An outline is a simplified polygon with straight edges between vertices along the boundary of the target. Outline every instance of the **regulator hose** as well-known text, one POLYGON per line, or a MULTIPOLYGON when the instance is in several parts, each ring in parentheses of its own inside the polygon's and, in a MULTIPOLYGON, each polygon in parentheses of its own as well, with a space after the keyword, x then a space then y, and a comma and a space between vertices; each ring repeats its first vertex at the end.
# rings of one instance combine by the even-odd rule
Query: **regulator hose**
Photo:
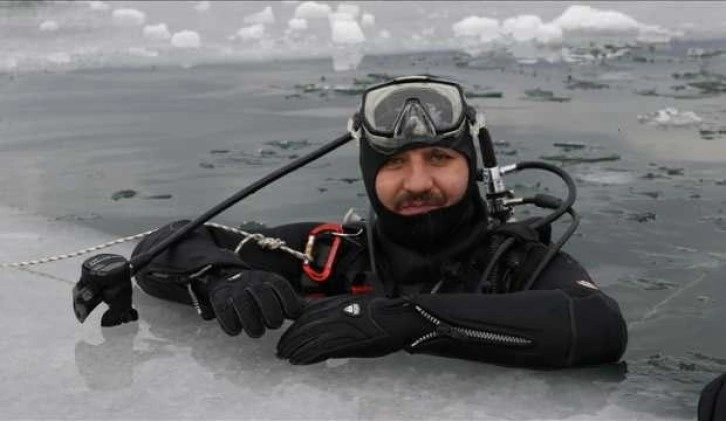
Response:
MULTIPOLYGON (((544 218, 534 220, 529 226, 532 230, 536 230, 559 219, 567 212, 572 218, 572 223, 568 229, 557 242, 550 246, 547 252, 524 285, 523 290, 530 289, 536 279, 574 232, 579 224, 579 216, 572 208, 577 196, 577 191, 575 183, 571 176, 564 170, 554 165, 539 161, 526 161, 501 168, 502 175, 528 169, 540 169, 557 175, 566 184, 568 192, 566 199, 562 200, 551 196, 538 194, 534 197, 522 199, 521 204, 534 204, 539 207, 556 209, 544 218)), ((493 255, 482 274, 476 291, 479 292, 487 283, 500 259, 508 252, 515 243, 515 239, 511 237, 501 243, 493 255)))
POLYGON ((270 173, 239 191, 190 222, 182 228, 160 242, 145 253, 135 256, 130 262, 132 275, 145 266, 155 257, 179 241, 186 235, 222 212, 245 198, 284 176, 340 147, 352 139, 351 133, 346 133, 302 157, 270 173))

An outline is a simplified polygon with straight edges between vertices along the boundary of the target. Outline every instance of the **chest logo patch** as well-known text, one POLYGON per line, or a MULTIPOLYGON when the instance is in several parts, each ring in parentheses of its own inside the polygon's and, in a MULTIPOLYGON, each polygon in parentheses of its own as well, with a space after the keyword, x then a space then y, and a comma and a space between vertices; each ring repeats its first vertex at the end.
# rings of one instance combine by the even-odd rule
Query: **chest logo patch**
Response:
POLYGON ((361 312, 360 305, 357 303, 352 303, 344 307, 343 312, 348 315, 354 317, 355 317, 359 316, 361 312))

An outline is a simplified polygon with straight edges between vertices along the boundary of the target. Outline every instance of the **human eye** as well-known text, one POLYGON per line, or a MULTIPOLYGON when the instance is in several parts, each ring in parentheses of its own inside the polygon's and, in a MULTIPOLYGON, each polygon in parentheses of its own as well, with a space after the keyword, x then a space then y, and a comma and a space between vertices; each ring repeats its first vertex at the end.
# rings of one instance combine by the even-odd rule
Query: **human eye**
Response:
POLYGON ((454 158, 452 154, 446 151, 439 149, 434 149, 430 151, 429 158, 430 161, 436 164, 443 164, 454 158))
POLYGON ((396 155, 392 157, 385 161, 384 166, 384 167, 391 168, 395 168, 399 167, 404 164, 405 160, 403 156, 399 155, 396 155))

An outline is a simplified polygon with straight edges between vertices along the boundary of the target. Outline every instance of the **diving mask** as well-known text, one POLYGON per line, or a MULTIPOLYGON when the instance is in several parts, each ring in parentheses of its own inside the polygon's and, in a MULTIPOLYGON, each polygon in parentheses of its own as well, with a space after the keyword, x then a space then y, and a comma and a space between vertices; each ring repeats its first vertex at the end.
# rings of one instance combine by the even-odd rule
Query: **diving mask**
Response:
POLYGON ((362 133, 369 143, 377 152, 387 155, 396 153, 403 147, 410 144, 435 144, 446 138, 457 137, 475 120, 474 109, 466 104, 464 93, 458 84, 422 76, 400 78, 369 88, 364 92, 360 111, 349 121, 349 129, 355 138, 360 138, 362 133))

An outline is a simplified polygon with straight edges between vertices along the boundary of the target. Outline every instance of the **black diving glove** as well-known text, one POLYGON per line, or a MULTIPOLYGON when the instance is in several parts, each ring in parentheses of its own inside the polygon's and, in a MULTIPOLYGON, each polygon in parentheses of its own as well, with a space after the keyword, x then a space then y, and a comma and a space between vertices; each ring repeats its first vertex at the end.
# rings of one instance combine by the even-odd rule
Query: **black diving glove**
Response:
POLYGON ((218 278, 210 280, 207 287, 210 302, 218 322, 226 334, 236 336, 244 329, 247 335, 253 338, 261 337, 265 332, 266 328, 275 329, 280 327, 283 323, 285 318, 295 319, 301 314, 303 304, 302 300, 296 293, 288 281, 276 274, 270 272, 257 270, 245 270, 227 278, 218 278))
POLYGON ((302 315, 288 329, 277 344, 277 354, 279 358, 287 359, 294 364, 311 364, 331 358, 364 357, 379 357, 402 349, 431 329, 430 324, 417 313, 412 304, 403 299, 391 299, 379 296, 363 295, 344 295, 321 300, 306 306, 302 315))

